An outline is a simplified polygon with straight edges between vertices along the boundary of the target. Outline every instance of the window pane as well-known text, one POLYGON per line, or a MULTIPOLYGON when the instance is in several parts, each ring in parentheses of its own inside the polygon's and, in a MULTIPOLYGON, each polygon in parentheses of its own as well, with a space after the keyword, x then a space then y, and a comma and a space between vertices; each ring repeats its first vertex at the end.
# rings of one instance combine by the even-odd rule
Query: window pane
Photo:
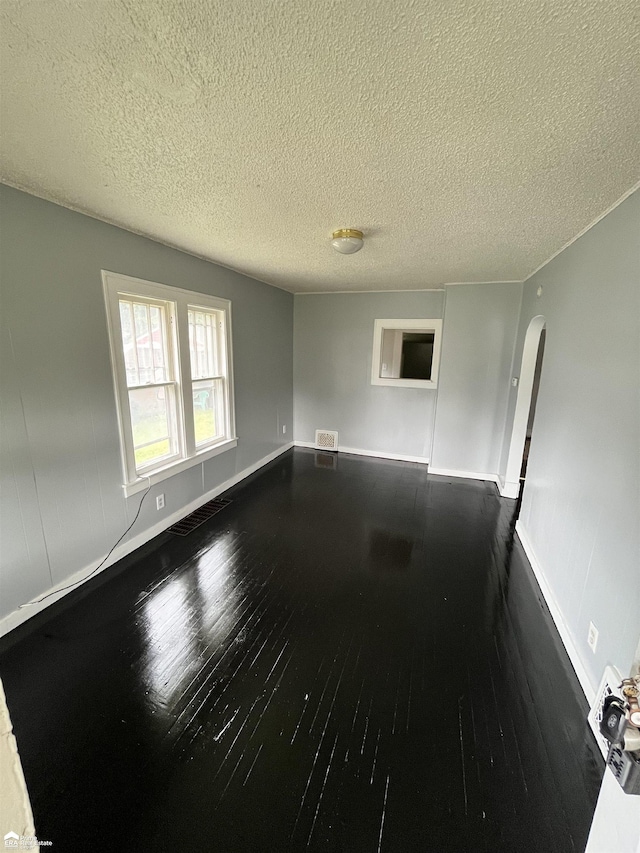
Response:
POLYGON ((153 381, 160 382, 167 380, 166 363, 166 326, 164 320, 164 310, 158 306, 152 305, 150 308, 150 312, 152 347, 152 358, 154 371, 154 377, 153 381))
POLYGON ((138 366, 138 384, 145 384, 152 381, 152 362, 151 333, 149 319, 148 308, 147 304, 133 303, 135 342, 137 352, 138 366))
POLYGON ((129 395, 136 467, 137 469, 174 455, 176 451, 175 394, 172 385, 161 388, 143 388, 130 390, 129 395))
POLYGON ((220 375, 221 371, 218 356, 218 315, 214 312, 208 312, 191 309, 188 314, 191 374, 193 380, 220 375))
POLYGON ((126 299, 119 299, 124 356, 128 387, 134 387, 151 383, 169 381, 167 335, 167 312, 163 306, 126 299))
POLYGON ((137 352, 135 346, 135 342, 133 316, 133 307, 131 301, 120 300, 119 304, 124 356, 127 381, 127 386, 138 385, 138 378, 137 352))
POLYGON ((223 379, 194 382, 192 386, 195 438, 196 445, 202 445, 223 437, 225 432, 225 424, 223 412, 223 379))

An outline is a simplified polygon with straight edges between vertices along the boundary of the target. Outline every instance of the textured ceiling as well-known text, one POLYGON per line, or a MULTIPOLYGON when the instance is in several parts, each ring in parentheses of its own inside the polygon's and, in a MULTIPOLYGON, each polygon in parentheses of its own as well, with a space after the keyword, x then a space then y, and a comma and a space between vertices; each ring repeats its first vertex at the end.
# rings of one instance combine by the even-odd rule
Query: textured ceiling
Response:
POLYGON ((638 180, 640 159, 640 15, 637 0, 335 0, 156 0, 0 1, 2 80, 2 179, 8 183, 293 291, 418 289, 465 281, 522 280, 615 202, 638 180), (330 249, 330 232, 339 227, 360 228, 367 235, 363 251, 342 257, 330 249))

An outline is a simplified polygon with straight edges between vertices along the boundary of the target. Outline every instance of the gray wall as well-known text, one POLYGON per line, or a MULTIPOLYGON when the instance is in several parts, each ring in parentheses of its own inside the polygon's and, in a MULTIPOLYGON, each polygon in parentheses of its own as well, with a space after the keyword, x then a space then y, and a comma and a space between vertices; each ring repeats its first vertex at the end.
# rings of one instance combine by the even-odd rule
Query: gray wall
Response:
MULTIPOLYGON (((608 661, 624 669, 630 666, 640 633, 640 253, 640 193, 635 193, 526 283, 514 362, 518 374, 525 333, 531 318, 541 313, 546 319, 546 343, 520 522, 560 609, 581 660, 595 688, 608 661), (595 656, 586 641, 590 619, 600 632, 595 656), (541 298, 535 297, 538 286, 544 287, 541 298)), ((504 465, 515 399, 512 394, 505 440, 504 465)))
POLYGON ((166 284, 229 298, 232 304, 236 412, 238 447, 160 483, 150 491, 131 536, 141 532, 277 449, 292 436, 292 295, 128 232, 6 187, 0 187, 2 250, 1 256, 2 310, 0 411, 2 418, 2 477, 0 587, 0 617, 106 554, 136 514, 140 496, 123 498, 118 432, 100 273, 102 268, 166 284), (166 508, 157 513, 153 494, 164 492, 166 508), (281 425, 289 427, 284 438, 281 425))
POLYGON ((2 280, 0 406, 3 451, 0 581, 0 616, 103 556, 134 516, 140 498, 123 499, 118 436, 100 274, 102 268, 232 299, 238 447, 153 488, 132 534, 142 531, 267 455, 292 436, 292 360, 295 364, 295 438, 312 442, 315 427, 338 428, 342 446, 429 457, 437 394, 438 404, 432 466, 488 473, 504 468, 515 398, 508 379, 518 372, 525 332, 532 315, 547 317, 547 341, 521 521, 594 687, 607 660, 626 668, 638 641, 640 586, 638 535, 640 464, 640 304, 638 244, 640 195, 636 193, 525 284, 513 366, 511 360, 521 287, 517 285, 448 286, 439 391, 371 386, 369 379, 374 318, 381 317, 442 317, 443 292, 302 295, 295 298, 295 358, 292 341, 293 298, 288 294, 161 245, 2 186, 2 280), (589 619, 600 629, 599 647, 595 657, 585 644, 589 619), (166 494, 166 510, 156 513, 154 493, 166 494))
POLYGON ((510 283, 450 286, 446 287, 446 303, 439 387, 438 391, 433 452, 431 466, 435 468, 491 475, 497 475, 510 387, 510 374, 523 285, 510 283))
POLYGON ((297 441, 313 442, 316 428, 339 430, 339 445, 356 449, 428 458, 430 452, 436 390, 375 386, 370 383, 374 319, 439 319, 443 315, 443 292, 420 292, 320 294, 301 294, 295 296, 294 321, 294 383, 295 393, 294 436, 297 441))

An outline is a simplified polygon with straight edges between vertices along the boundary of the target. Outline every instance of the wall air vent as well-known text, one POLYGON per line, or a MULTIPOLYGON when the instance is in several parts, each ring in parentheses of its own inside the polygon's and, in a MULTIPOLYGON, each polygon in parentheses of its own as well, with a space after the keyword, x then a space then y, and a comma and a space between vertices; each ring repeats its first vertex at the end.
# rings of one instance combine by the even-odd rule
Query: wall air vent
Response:
POLYGON ((320 450, 325 450, 338 451, 338 432, 329 430, 316 430, 315 435, 315 447, 320 450))

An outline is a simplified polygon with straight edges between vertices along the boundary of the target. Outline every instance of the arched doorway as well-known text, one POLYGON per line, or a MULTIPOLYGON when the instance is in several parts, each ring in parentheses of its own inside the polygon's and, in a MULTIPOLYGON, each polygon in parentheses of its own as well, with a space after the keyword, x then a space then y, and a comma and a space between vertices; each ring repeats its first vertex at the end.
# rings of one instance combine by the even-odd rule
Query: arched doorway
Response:
POLYGON ((530 430, 537 395, 536 372, 536 365, 538 365, 538 378, 541 365, 541 338, 545 325, 544 315, 538 315, 530 321, 525 338, 518 387, 518 391, 504 485, 500 495, 505 497, 518 498, 520 489, 520 478, 523 467, 523 460, 526 466, 525 451, 528 429, 530 430))

